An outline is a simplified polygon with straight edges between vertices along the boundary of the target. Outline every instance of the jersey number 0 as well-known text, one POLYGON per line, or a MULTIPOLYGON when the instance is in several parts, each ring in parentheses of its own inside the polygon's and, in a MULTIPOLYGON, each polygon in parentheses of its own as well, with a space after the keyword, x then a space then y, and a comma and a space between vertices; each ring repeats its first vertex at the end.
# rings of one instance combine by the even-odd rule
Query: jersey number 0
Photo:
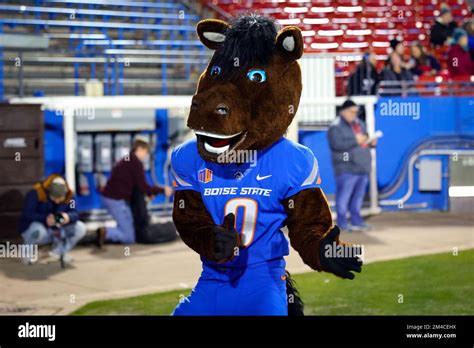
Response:
POLYGON ((254 199, 248 198, 235 198, 230 200, 226 203, 225 208, 224 216, 230 213, 234 213, 236 224, 238 219, 238 214, 239 208, 243 209, 243 215, 242 226, 240 231, 241 241, 242 239, 241 245, 245 247, 249 246, 253 240, 255 232, 258 210, 258 203, 254 199))

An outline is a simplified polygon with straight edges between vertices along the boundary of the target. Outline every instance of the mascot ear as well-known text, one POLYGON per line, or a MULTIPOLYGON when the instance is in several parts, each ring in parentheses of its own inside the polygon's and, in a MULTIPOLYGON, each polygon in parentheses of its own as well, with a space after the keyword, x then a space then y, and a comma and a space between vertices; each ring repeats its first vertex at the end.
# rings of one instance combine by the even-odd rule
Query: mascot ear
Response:
POLYGON ((289 26, 282 29, 278 34, 276 40, 276 47, 280 54, 288 60, 291 61, 299 59, 303 53, 303 39, 302 34, 300 29, 294 26, 289 26))
POLYGON ((229 24, 224 21, 216 19, 206 19, 198 22, 197 27, 197 33, 201 42, 208 48, 214 50, 218 49, 225 39, 225 32, 230 28, 229 24))

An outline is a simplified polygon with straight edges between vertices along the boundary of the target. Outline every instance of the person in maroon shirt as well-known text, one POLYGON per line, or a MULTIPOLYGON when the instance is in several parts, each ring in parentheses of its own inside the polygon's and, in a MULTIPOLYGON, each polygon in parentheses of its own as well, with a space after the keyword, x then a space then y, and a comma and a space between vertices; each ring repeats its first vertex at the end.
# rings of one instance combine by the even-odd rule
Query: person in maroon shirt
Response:
POLYGON ((130 205, 132 194, 136 188, 148 196, 154 196, 158 194, 165 194, 167 197, 172 195, 172 189, 167 186, 149 186, 146 180, 143 163, 147 158, 149 154, 149 144, 142 140, 136 140, 133 145, 132 151, 114 166, 112 173, 105 187, 102 192, 102 203, 108 211, 117 222, 117 227, 109 228, 110 227, 98 229, 98 244, 100 248, 104 244, 105 240, 115 242, 126 244, 132 244, 136 241, 132 211, 130 205))
POLYGON ((465 77, 468 79, 470 75, 474 75, 474 65, 471 59, 468 47, 468 37, 466 31, 459 28, 454 31, 453 35, 453 39, 448 54, 448 69, 450 73, 451 77, 465 77))

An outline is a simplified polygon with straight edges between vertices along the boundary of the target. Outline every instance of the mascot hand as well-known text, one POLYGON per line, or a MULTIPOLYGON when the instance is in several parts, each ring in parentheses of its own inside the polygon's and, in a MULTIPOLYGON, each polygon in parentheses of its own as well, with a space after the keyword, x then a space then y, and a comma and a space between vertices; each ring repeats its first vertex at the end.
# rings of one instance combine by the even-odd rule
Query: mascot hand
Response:
POLYGON ((320 242, 319 256, 321 265, 324 271, 332 273, 344 279, 354 279, 355 275, 349 271, 361 272, 362 261, 356 255, 360 254, 360 248, 355 246, 339 244, 339 238, 340 230, 336 225, 320 242), (344 256, 338 255, 339 248, 344 248, 344 256))
POLYGON ((226 215, 224 219, 224 223, 220 226, 214 226, 214 235, 215 239, 214 248, 214 252, 218 263, 221 263, 229 261, 236 255, 236 251, 240 244, 240 237, 234 226, 235 220, 235 215, 231 213, 226 215))

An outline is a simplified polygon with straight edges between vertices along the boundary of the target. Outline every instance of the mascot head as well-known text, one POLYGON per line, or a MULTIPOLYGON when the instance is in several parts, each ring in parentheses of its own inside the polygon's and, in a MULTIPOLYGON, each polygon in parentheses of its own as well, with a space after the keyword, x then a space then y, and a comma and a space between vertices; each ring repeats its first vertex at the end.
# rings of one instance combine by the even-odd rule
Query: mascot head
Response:
POLYGON ((300 58, 303 52, 303 40, 300 30, 296 27, 286 27, 279 32, 273 20, 259 15, 240 16, 229 23, 214 19, 201 20, 196 27, 200 41, 208 48, 215 51, 206 69, 200 77, 196 93, 193 97, 187 126, 196 132, 199 154, 207 161, 228 163, 232 161, 228 155, 239 150, 260 150, 272 144, 284 135, 297 111, 302 88, 300 67, 296 60, 300 58))

